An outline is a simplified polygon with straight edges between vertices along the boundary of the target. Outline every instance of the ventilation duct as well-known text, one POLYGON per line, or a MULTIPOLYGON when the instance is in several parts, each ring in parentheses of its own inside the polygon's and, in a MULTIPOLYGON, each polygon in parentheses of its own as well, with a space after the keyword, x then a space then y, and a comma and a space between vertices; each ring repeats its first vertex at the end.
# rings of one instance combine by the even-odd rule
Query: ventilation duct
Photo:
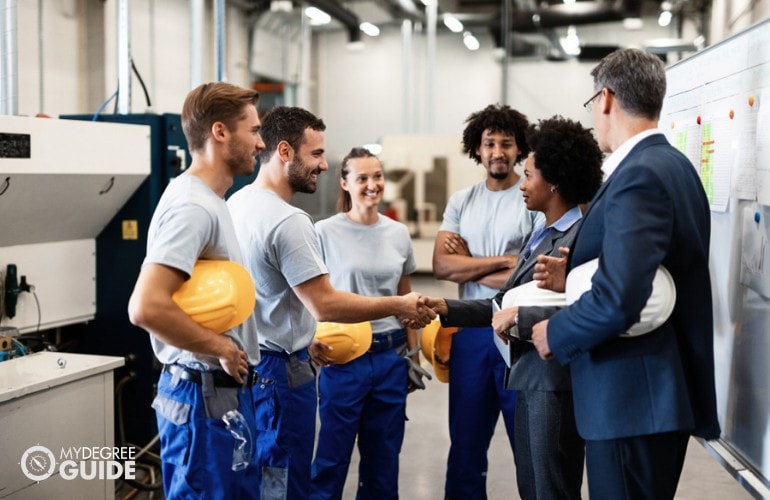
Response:
POLYGON ((308 4, 312 5, 324 11, 344 25, 348 32, 348 42, 361 42, 360 21, 357 15, 341 6, 336 0, 308 0, 308 4))
MULTIPOLYGON (((639 17, 641 13, 641 0, 619 0, 614 2, 604 1, 578 1, 572 4, 557 4, 532 10, 514 11, 509 28, 515 32, 530 32, 550 28, 618 21, 631 17, 639 17)), ((496 19, 491 27, 492 33, 500 33, 500 28, 501 19, 496 19)))

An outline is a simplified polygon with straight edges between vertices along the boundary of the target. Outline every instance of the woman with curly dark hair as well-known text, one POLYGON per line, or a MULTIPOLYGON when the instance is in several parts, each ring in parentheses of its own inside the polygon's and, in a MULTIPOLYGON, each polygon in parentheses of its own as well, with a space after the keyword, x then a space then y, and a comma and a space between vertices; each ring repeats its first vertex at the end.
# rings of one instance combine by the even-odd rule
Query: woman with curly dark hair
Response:
POLYGON ((569 368, 541 359, 529 340, 532 325, 552 315, 558 308, 541 306, 511 307, 493 314, 492 301, 499 306, 508 290, 532 281, 537 255, 559 255, 559 247, 569 247, 578 231, 581 215, 579 205, 590 201, 602 183, 602 154, 590 130, 571 120, 556 116, 529 126, 526 132, 527 143, 531 151, 524 164, 524 179, 520 187, 527 209, 544 213, 545 222, 536 226, 523 245, 517 265, 507 282, 494 298, 479 300, 428 299, 428 305, 438 313, 444 326, 475 326, 492 324, 495 333, 507 342, 513 342, 511 366, 507 374, 507 388, 518 391, 514 430, 516 446, 515 457, 518 490, 522 499, 578 499, 581 495, 584 455, 584 444, 577 432, 573 408, 569 368), (517 329, 516 338, 508 335, 514 325, 517 329))

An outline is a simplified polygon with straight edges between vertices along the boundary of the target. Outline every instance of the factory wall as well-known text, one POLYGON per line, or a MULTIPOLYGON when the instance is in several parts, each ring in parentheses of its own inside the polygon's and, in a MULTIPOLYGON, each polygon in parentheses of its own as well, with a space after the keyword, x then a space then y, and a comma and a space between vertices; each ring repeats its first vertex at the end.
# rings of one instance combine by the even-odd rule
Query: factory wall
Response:
MULTIPOLYGON (((250 27, 253 22, 234 2, 227 2, 225 79, 239 85, 250 85, 260 71, 274 78, 283 76, 290 85, 306 88, 310 98, 307 106, 324 118, 328 126, 327 143, 330 159, 339 158, 353 145, 376 142, 383 136, 394 134, 459 134, 469 113, 503 99, 500 55, 488 33, 478 32, 481 48, 473 53, 464 48, 461 36, 438 29, 435 60, 431 65, 426 56, 426 35, 416 27, 406 56, 400 25, 385 25, 379 38, 366 37, 364 50, 348 51, 344 30, 314 30, 311 40, 311 74, 302 82, 297 47, 301 42, 298 15, 286 14, 282 21, 288 28, 277 42, 256 35, 250 40, 250 27)), ((115 92, 117 84, 117 0, 62 0, 55 2, 18 0, 18 114, 31 115, 42 112, 51 115, 94 112, 115 92)), ((131 0, 131 54, 153 100, 150 111, 178 113, 190 83, 190 0, 131 0)), ((540 59, 512 58, 508 69, 507 102, 533 119, 559 114, 586 122, 589 117, 580 106, 591 93, 590 69, 596 62, 551 62, 540 59)), ((770 0, 715 0, 710 28, 713 42, 770 15, 770 0)), ((610 43, 639 44, 648 39, 674 36, 671 28, 659 28, 653 19, 646 19, 642 31, 623 31, 618 23, 577 29, 584 43, 610 43)), ((215 79, 212 1, 207 1, 203 71, 203 80, 215 79)), ((149 110, 136 75, 132 81, 132 113, 149 110)), ((280 32, 280 24, 272 20, 272 30, 280 32)), ((113 112, 112 102, 102 112, 113 112)))

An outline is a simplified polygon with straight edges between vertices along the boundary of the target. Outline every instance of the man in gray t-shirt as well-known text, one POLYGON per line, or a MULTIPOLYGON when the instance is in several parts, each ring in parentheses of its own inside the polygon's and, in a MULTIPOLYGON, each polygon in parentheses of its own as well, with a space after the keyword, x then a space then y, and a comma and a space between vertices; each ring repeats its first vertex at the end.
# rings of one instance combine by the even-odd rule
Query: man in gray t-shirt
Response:
MULTIPOLYGON (((527 210, 520 191, 521 179, 513 168, 529 151, 524 134, 528 124, 525 116, 506 105, 491 105, 470 115, 463 133, 463 151, 486 171, 486 179, 469 188, 457 192, 450 198, 434 245, 433 270, 436 278, 458 283, 460 300, 492 298, 508 279, 517 263, 519 249, 537 221, 543 217, 527 210)), ((449 419, 450 445, 444 494, 448 498, 486 498, 487 453, 498 417, 502 415, 513 452, 515 393, 505 388, 505 363, 495 347, 493 340, 494 333, 491 326, 480 328, 465 327, 453 335, 450 355, 449 398, 449 419)))
POLYGON ((165 498, 250 498, 259 483, 259 470, 248 462, 249 456, 238 456, 240 470, 234 471, 234 439, 221 418, 231 410, 238 410, 252 434, 256 428, 252 391, 240 389, 253 385, 257 375, 253 368, 260 358, 256 327, 253 315, 240 325, 220 334, 199 325, 174 302, 172 296, 190 276, 197 260, 227 260, 241 263, 241 253, 224 199, 225 192, 233 183, 233 175, 250 175, 256 166, 255 155, 264 147, 256 107, 258 92, 219 82, 201 85, 189 93, 183 107, 182 122, 192 157, 191 168, 170 183, 160 199, 149 228, 147 254, 129 302, 129 315, 132 323, 148 331, 155 354, 164 365, 153 406, 156 411, 160 438, 165 498))
POLYGON ((261 360, 257 368, 264 382, 256 398, 258 455, 262 473, 261 495, 272 498, 307 499, 310 492, 310 470, 315 434, 317 399, 315 374, 309 359, 320 365, 328 365, 333 361, 323 353, 326 346, 313 340, 316 320, 355 323, 394 315, 424 326, 435 314, 419 303, 420 295, 414 292, 403 296, 367 297, 336 290, 332 287, 319 247, 312 219, 307 213, 289 204, 295 192, 315 193, 318 175, 329 169, 324 154, 324 122, 305 109, 279 106, 264 115, 262 131, 266 146, 261 156, 262 163, 256 180, 233 195, 228 203, 246 265, 255 283, 257 298, 255 313, 261 348, 261 360))

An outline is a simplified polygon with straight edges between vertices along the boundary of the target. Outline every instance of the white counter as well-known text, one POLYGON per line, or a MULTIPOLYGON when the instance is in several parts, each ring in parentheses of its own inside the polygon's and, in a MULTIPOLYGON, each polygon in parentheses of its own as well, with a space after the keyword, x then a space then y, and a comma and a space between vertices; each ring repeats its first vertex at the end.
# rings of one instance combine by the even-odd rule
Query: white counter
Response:
POLYGON ((0 362, 0 469, 0 498, 27 499, 70 498, 114 498, 114 480, 104 479, 63 479, 56 470, 50 477, 34 482, 22 472, 21 463, 26 451, 35 446, 44 447, 51 452, 56 463, 62 460, 62 450, 83 447, 112 447, 114 443, 114 395, 113 370, 125 364, 122 357, 100 356, 67 353, 41 352, 0 362))

